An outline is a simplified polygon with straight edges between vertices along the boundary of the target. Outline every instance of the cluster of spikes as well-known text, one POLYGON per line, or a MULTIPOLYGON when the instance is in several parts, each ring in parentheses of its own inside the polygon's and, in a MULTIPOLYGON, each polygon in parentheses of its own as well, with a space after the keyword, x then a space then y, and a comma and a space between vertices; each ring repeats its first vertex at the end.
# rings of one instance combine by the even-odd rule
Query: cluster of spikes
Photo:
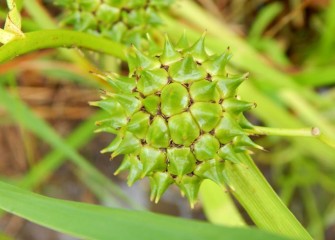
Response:
POLYGON ((139 46, 146 33, 150 32, 155 27, 156 27, 162 23, 157 11, 168 7, 172 4, 174 0, 131 0, 133 1, 125 0, 56 0, 55 4, 64 8, 65 12, 61 24, 73 27, 75 30, 87 32, 105 37, 115 41, 124 43, 125 44, 134 44, 135 46, 139 46))
POLYGON ((114 75, 100 76, 105 79, 114 91, 104 91, 101 101, 90 103, 105 110, 110 114, 108 118, 97 123, 99 131, 105 131, 116 134, 115 138, 102 152, 111 152, 112 159, 119 155, 124 155, 123 161, 115 173, 128 171, 128 184, 132 185, 135 181, 149 176, 151 189, 151 200, 157 202, 169 186, 173 184, 177 185, 181 191, 182 195, 187 197, 192 207, 196 201, 198 192, 201 182, 205 179, 209 179, 221 185, 226 180, 225 167, 226 160, 238 164, 239 160, 238 153, 247 151, 251 148, 262 148, 254 143, 249 137, 245 130, 253 126, 244 116, 243 112, 255 107, 254 103, 242 101, 237 97, 237 87, 247 78, 247 74, 231 76, 226 73, 225 67, 232 55, 228 51, 220 55, 209 55, 204 47, 205 34, 191 46, 184 34, 175 46, 166 37, 163 49, 159 50, 152 54, 146 54, 138 50, 133 46, 128 58, 129 70, 129 77, 114 75))

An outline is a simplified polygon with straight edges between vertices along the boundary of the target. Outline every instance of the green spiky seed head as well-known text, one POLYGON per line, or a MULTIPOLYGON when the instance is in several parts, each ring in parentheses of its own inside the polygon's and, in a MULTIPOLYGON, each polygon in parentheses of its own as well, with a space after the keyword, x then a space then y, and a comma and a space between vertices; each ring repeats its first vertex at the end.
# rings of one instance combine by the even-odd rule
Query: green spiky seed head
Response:
POLYGON ((172 184, 176 184, 187 198, 192 206, 195 202, 201 182, 205 179, 209 179, 221 185, 225 179, 225 161, 229 161, 239 164, 238 152, 245 151, 250 147, 261 148, 251 141, 244 129, 253 126, 243 117, 243 112, 254 107, 255 104, 239 100, 237 96, 237 87, 247 78, 247 74, 231 76, 226 73, 225 67, 231 56, 228 52, 218 55, 208 55, 204 45, 205 35, 192 45, 188 45, 184 35, 176 46, 172 45, 167 36, 163 48, 159 53, 152 56, 139 51, 134 46, 129 56, 129 62, 130 74, 128 78, 114 75, 103 77, 114 88, 114 92, 106 92, 102 97, 102 101, 91 103, 109 112, 109 118, 99 122, 100 130, 116 134, 116 138, 101 152, 111 152, 111 158, 121 155, 125 155, 123 161, 116 173, 127 170, 129 186, 141 178, 149 177, 151 188, 151 199, 157 202, 168 187, 172 184))
POLYGON ((80 0, 76 1, 70 0, 56 0, 55 4, 62 7, 65 10, 61 19, 61 24, 72 27, 76 30, 87 32, 105 37, 115 41, 127 44, 133 44, 136 46, 140 46, 140 44, 145 37, 145 33, 150 33, 153 28, 159 26, 162 22, 157 11, 168 7, 172 4, 174 0, 163 1, 153 0, 135 0, 131 1, 127 0, 80 0))

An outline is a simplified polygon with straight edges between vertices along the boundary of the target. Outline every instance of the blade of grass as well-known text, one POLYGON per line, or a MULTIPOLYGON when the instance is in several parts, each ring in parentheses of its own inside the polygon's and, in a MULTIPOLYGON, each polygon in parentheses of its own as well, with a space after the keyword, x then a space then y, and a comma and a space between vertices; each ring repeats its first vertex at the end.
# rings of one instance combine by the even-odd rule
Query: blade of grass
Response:
POLYGON ((229 226, 245 226, 246 224, 243 219, 243 218, 238 211, 232 199, 226 189, 223 189, 215 183, 209 180, 205 180, 201 185, 200 191, 200 197, 204 211, 205 211, 206 216, 210 222, 215 224, 229 226))
POLYGON ((251 218, 258 227, 262 229, 289 236, 295 239, 312 239, 296 218, 287 208, 276 194, 260 172, 249 155, 242 153, 237 155, 241 163, 236 164, 226 161, 225 168, 226 179, 225 181, 232 193, 239 201, 248 213, 251 218))
POLYGON ((334 35, 335 29, 335 1, 330 1, 326 11, 325 12, 325 21, 323 25, 321 26, 324 26, 321 36, 319 46, 319 51, 315 51, 315 54, 317 54, 322 62, 327 62, 332 56, 333 58, 334 50, 334 45, 335 39, 334 35))
POLYGON ((268 26, 278 15, 283 9, 282 3, 278 2, 274 2, 267 5, 261 9, 256 18, 253 22, 249 32, 248 39, 250 41, 254 43, 255 42, 261 38, 265 30, 268 26))
POLYGON ((108 208, 99 206, 61 200, 45 197, 25 191, 16 187, 0 182, 0 208, 39 224, 71 235, 82 239, 117 240, 131 239, 144 240, 150 239, 171 240, 196 240, 209 239, 213 240, 220 239, 243 239, 256 240, 269 239, 278 240, 286 238, 249 228, 231 228, 213 225, 205 223, 173 217, 166 216, 145 212, 108 208))
POLYGON ((28 12, 31 17, 44 29, 56 29, 57 27, 56 23, 45 9, 41 7, 40 3, 36 2, 38 1, 30 0, 24 0, 24 7, 28 12))
POLYGON ((303 203, 304 201, 306 212, 307 210, 307 215, 310 221, 310 223, 308 227, 309 231, 315 240, 316 239, 321 240, 325 239, 324 232, 324 228, 321 216, 320 215, 316 201, 315 196, 311 190, 312 189, 308 186, 304 186, 300 191, 302 195, 303 203))

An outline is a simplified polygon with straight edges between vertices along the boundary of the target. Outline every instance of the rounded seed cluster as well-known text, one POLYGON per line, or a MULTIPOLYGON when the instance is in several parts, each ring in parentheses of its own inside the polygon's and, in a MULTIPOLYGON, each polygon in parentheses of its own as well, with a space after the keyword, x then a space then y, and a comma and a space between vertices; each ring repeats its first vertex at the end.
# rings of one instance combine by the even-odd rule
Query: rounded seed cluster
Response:
POLYGON ((241 113, 255 106, 255 104, 239 100, 236 95, 236 89, 246 79, 247 75, 228 76, 224 68, 232 55, 228 53, 209 56, 204 47, 204 35, 190 47, 184 34, 176 46, 172 45, 167 37, 163 49, 151 56, 143 53, 133 47, 133 54, 129 54, 130 77, 123 77, 115 75, 103 77, 115 91, 111 92, 106 91, 101 100, 92 104, 100 107, 109 112, 109 118, 99 122, 99 131, 106 131, 116 134, 115 139, 101 152, 111 152, 112 158, 119 155, 124 155, 123 161, 115 174, 125 170, 129 170, 128 181, 129 185, 146 176, 150 177, 151 191, 151 199, 157 202, 170 184, 176 184, 193 206, 202 180, 210 179, 219 184, 223 184, 225 177, 224 171, 225 161, 239 162, 237 153, 245 150, 249 147, 258 147, 248 136, 243 129, 252 127, 241 113))
POLYGON ((118 42, 133 44, 139 46, 144 35, 154 27, 163 23, 157 13, 159 9, 166 8, 172 4, 173 0, 161 1, 163 0, 135 0, 131 1, 127 0, 81 0, 77 1, 69 0, 56 0, 54 4, 61 6, 66 10, 62 20, 62 24, 73 27, 76 31, 83 31, 95 34, 98 34, 118 42))

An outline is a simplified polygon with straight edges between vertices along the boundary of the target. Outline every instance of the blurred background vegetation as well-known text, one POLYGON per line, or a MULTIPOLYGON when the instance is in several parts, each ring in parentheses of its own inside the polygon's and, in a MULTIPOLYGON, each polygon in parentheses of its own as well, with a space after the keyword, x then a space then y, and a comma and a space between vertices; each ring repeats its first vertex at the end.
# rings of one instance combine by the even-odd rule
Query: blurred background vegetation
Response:
MULTIPOLYGON (((229 224, 229 216, 222 216, 218 210, 226 204, 217 190, 202 192, 202 202, 196 205, 195 210, 190 210, 187 202, 176 189, 169 189, 158 205, 149 202, 149 183, 144 180, 129 188, 123 175, 115 177, 113 173, 120 162, 120 158, 109 162, 109 156, 100 154, 100 150, 111 141, 112 136, 107 134, 94 134, 94 122, 104 115, 86 104, 98 99, 101 83, 89 72, 94 70, 116 71, 115 59, 79 49, 53 49, 31 53, 0 65, 0 179, 49 196, 110 206, 142 209, 189 218, 208 219, 213 222, 229 224)), ((209 50, 221 53, 230 47, 233 57, 230 72, 250 72, 250 78, 241 90, 241 98, 258 103, 258 107, 247 115, 254 124, 275 127, 296 128, 317 126, 332 140, 335 135, 335 0, 290 0, 276 1, 256 0, 252 1, 242 0, 200 0, 196 1, 176 0, 175 6, 163 14, 164 23, 160 29, 170 34, 172 39, 178 39, 184 29, 190 38, 196 38, 207 28, 209 50)), ((255 137, 256 142, 266 148, 265 152, 255 151, 253 158, 275 190, 315 239, 335 239, 335 150, 317 140, 298 137, 271 137, 255 137)), ((22 8, 23 32, 62 27, 57 25, 63 11, 49 0, 25 0, 17 2, 22 8)), ((1 213, 0 228, 0 239, 73 239, 31 223, 12 215, 1 213)), ((0 2, 0 26, 3 26, 7 11, 5 0, 0 2)), ((241 213, 247 223, 253 223, 238 205, 241 213)), ((125 75, 127 69, 121 68, 125 75)))

